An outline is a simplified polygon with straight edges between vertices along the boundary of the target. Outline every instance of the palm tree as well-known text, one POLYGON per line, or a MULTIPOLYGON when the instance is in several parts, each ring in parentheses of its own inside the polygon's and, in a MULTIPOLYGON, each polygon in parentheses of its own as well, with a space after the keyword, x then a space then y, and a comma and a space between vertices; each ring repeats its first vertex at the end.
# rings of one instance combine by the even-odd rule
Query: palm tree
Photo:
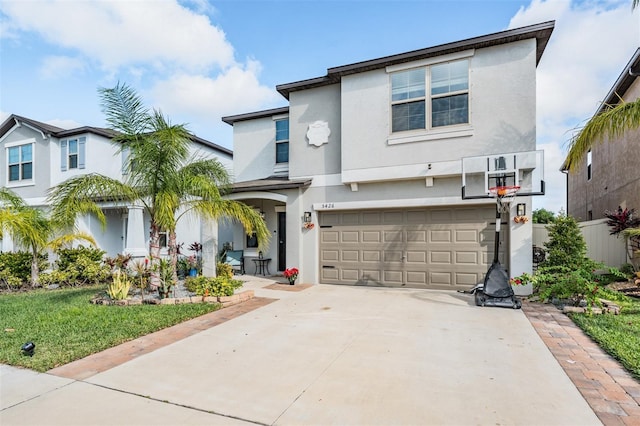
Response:
MULTIPOLYGON (((230 183, 229 174, 217 160, 189 158, 189 149, 192 137, 184 125, 173 125, 157 110, 150 112, 144 107, 140 97, 128 85, 119 83, 113 88, 99 88, 102 109, 111 128, 119 133, 112 140, 118 147, 118 154, 125 148, 129 153, 126 166, 129 171, 124 182, 98 174, 90 174, 72 178, 53 188, 48 197, 53 206, 53 217, 72 226, 79 214, 94 214, 104 226, 106 219, 96 201, 107 199, 117 202, 141 204, 150 218, 149 241, 149 253, 152 265, 157 265, 160 255, 160 232, 165 231, 169 234, 168 248, 174 267, 177 260, 175 231, 177 222, 185 213, 192 211, 205 219, 214 220, 227 218, 239 221, 248 233, 256 233, 262 245, 268 242, 270 235, 262 218, 254 209, 240 202, 223 199, 230 183)), ((153 286, 159 284, 158 275, 155 271, 150 279, 153 286)))
MULTIPOLYGON (((576 170, 582 159, 592 148, 595 144, 603 142, 605 138, 615 138, 621 135, 626 131, 640 127, 640 98, 632 102, 625 102, 622 98, 616 106, 607 105, 606 108, 591 119, 570 142, 570 148, 564 166, 571 172, 576 170)), ((632 0, 632 11, 640 5, 640 0, 632 0)))
POLYGON ((32 253, 31 272, 31 283, 33 287, 38 284, 39 270, 39 256, 46 248, 57 249, 76 240, 84 240, 96 246, 95 240, 90 236, 84 233, 73 233, 61 234, 64 226, 47 217, 43 211, 37 208, 27 205, 22 198, 9 189, 2 187, 0 193, 0 240, 3 236, 3 231, 7 232, 18 245, 29 249, 32 253))

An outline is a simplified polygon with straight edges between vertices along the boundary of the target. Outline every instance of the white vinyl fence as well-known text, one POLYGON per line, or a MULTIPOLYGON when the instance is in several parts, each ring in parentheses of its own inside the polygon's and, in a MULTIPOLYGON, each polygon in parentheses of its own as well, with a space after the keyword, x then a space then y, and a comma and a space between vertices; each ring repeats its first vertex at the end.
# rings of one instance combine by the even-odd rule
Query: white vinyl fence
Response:
MULTIPOLYGON (((629 262, 626 253, 625 241, 622 236, 618 237, 609 234, 609 228, 606 223, 606 219, 600 219, 591 221, 580 222, 579 226, 584 237, 587 247, 587 256, 596 261, 601 262, 610 267, 619 267, 624 264, 629 262)), ((545 224, 533 224, 533 246, 544 248, 544 243, 548 241, 548 232, 545 224)))

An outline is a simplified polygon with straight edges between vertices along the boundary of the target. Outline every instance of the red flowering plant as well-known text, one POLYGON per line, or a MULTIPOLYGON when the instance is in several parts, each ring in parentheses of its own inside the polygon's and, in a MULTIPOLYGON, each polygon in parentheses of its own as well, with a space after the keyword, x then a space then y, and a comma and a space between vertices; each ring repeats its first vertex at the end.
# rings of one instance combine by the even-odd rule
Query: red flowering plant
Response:
POLYGON ((297 268, 293 267, 294 268, 287 268, 284 272, 283 274, 285 278, 286 278, 291 282, 295 281, 296 280, 299 273, 299 271, 297 268))

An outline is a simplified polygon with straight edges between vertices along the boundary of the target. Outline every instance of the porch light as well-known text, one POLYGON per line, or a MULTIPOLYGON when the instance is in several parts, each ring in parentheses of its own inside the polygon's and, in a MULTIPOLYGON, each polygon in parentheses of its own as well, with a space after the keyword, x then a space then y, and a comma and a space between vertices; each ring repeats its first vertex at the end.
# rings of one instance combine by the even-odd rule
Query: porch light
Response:
POLYGON ((305 213, 304 211, 303 221, 306 223, 310 223, 311 221, 311 212, 306 211, 305 213))
POLYGON ((516 215, 519 216, 525 216, 526 214, 526 204, 524 203, 518 203, 516 207, 516 215))

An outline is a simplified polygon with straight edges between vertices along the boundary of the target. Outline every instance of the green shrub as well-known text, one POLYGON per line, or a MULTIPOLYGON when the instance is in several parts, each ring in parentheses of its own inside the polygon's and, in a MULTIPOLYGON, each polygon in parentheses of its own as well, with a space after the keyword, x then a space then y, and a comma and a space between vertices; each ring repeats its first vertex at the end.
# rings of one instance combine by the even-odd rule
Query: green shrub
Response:
POLYGON ((603 276, 597 273, 598 270, 606 269, 605 265, 594 261, 586 257, 586 244, 575 219, 569 216, 559 215, 553 223, 547 227, 550 239, 545 245, 548 254, 547 258, 538 268, 535 275, 524 274, 513 278, 511 282, 519 280, 523 283, 531 282, 541 300, 550 301, 557 299, 562 300, 570 304, 577 305, 585 301, 588 307, 601 304, 598 299, 605 284, 614 278, 623 276, 616 268, 609 268, 609 273, 603 276))
POLYGON ((58 259, 56 262, 57 266, 60 270, 65 271, 80 259, 87 259, 93 262, 99 263, 103 263, 103 258, 106 252, 97 248, 80 246, 69 249, 61 249, 57 250, 58 259))
POLYGON ((59 273, 54 275, 57 284, 73 286, 99 283, 104 282, 110 277, 110 267, 102 262, 105 252, 99 249, 90 247, 80 246, 72 249, 61 249, 57 251, 59 257, 56 263, 59 273))
POLYGON ((233 278, 233 268, 230 264, 226 263, 218 262, 216 268, 216 273, 218 277, 224 277, 230 280, 233 278))
MULTIPOLYGON (((31 278, 31 271, 32 253, 24 251, 20 251, 16 252, 4 252, 0 253, 0 271, 7 271, 8 274, 24 283, 30 282, 31 278)), ((45 270, 48 266, 48 256, 45 254, 40 254, 38 265, 40 270, 45 270)))
POLYGON ((243 286, 243 282, 239 280, 235 280, 220 276, 213 278, 199 276, 197 277, 190 277, 185 280, 185 288, 190 291, 200 296, 229 296, 233 295, 235 290, 243 286))
POLYGON ((21 287, 23 283, 21 279, 11 274, 11 272, 7 269, 2 269, 0 272, 0 286, 9 289, 16 289, 21 287))

